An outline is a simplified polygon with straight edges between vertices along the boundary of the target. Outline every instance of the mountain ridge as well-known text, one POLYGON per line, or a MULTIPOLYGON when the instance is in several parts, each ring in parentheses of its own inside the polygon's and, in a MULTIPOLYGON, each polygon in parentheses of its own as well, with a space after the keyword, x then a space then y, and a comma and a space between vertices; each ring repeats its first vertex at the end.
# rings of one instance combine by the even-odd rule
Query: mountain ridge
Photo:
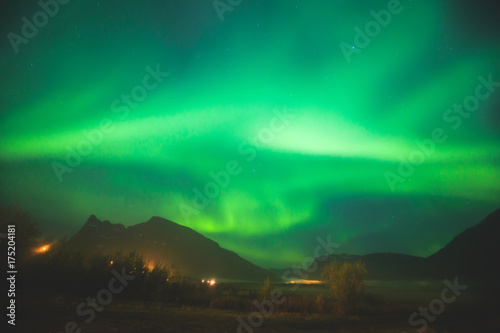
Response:
MULTIPOLYGON (((129 250, 133 248, 155 263, 161 263, 178 269, 184 273, 201 278, 209 278, 214 277, 235 280, 261 281, 270 275, 275 280, 288 269, 272 269, 266 270, 240 257, 237 253, 221 247, 218 243, 190 228, 158 216, 152 216, 148 221, 126 227, 122 224, 99 220, 95 215, 91 215, 81 229, 68 242, 72 248, 83 250, 92 247, 103 252, 124 251, 123 244, 130 244, 129 250)), ((311 272, 309 279, 320 280, 322 268, 329 262, 335 260, 350 262, 361 260, 365 262, 368 272, 368 279, 439 279, 457 276, 474 280, 488 280, 500 278, 500 236, 500 209, 497 209, 477 224, 465 230, 456 236, 442 248, 428 257, 422 257, 396 253, 371 253, 363 255, 332 254, 327 257, 315 258, 315 262, 308 268, 311 272), (313 271, 312 266, 317 267, 313 271)))
POLYGON ((245 281, 262 281, 268 276, 275 278, 272 273, 248 261, 232 251, 223 248, 216 242, 194 230, 158 216, 153 216, 147 221, 126 227, 122 224, 99 220, 95 215, 91 215, 79 231, 68 240, 68 245, 71 249, 95 252, 111 253, 136 251, 154 264, 162 264, 177 270, 182 274, 192 277, 204 279, 212 278, 245 281))
MULTIPOLYGON (((324 266, 335 259, 342 262, 351 262, 360 260, 365 263, 368 272, 367 279, 394 280, 398 279, 407 280, 452 278, 456 276, 473 281, 488 281, 500 278, 500 228, 500 209, 497 209, 475 225, 458 234, 442 248, 428 257, 421 257, 396 253, 373 253, 362 255, 332 254, 327 259, 321 258, 316 258, 314 263, 307 268, 312 272, 309 278, 319 280, 324 266), (317 268, 312 270, 313 266, 317 268)), ((270 268, 272 272, 279 276, 292 268, 276 269, 270 268)))

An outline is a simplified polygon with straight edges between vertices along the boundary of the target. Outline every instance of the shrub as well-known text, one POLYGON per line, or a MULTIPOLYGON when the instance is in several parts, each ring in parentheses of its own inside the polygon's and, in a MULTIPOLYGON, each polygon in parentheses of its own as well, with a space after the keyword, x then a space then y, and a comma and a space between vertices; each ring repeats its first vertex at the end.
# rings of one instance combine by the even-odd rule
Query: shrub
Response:
POLYGON ((272 290, 270 279, 270 277, 267 277, 263 284, 260 288, 259 291, 259 295, 261 298, 262 299, 270 299, 270 297, 272 290))
POLYGON ((331 291, 333 296, 337 301, 339 313, 345 313, 348 306, 351 306, 356 300, 365 286, 364 282, 367 272, 365 265, 362 261, 352 263, 346 262, 341 262, 334 260, 324 268, 322 274, 322 278, 331 291))

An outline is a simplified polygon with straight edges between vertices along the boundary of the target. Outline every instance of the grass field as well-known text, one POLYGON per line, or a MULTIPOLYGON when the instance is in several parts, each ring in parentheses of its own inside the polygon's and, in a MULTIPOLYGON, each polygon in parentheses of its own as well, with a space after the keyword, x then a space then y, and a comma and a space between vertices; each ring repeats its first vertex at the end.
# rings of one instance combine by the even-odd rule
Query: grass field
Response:
MULTIPOLYGON (((95 318, 87 324, 81 316, 76 315, 76 307, 86 298, 42 295, 20 299, 22 311, 18 314, 18 332, 72 332, 76 333, 85 332, 107 333, 112 332, 128 333, 163 332, 313 332, 363 333, 418 332, 416 327, 409 324, 409 316, 421 307, 426 307, 433 300, 439 297, 443 286, 441 282, 389 282, 367 281, 366 297, 383 300, 379 303, 368 302, 358 313, 340 316, 329 313, 287 312, 277 311, 268 316, 252 315, 255 325, 241 326, 242 321, 248 322, 252 311, 230 310, 199 306, 189 306, 160 302, 140 302, 118 297, 100 311, 95 311, 95 318), (65 328, 68 322, 76 322, 74 327, 65 328)), ((482 296, 471 289, 459 297, 445 308, 429 325, 430 330, 420 332, 459 333, 489 333, 500 332, 499 305, 495 297, 482 296)), ((282 291, 285 296, 292 298, 311 298, 320 294, 328 298, 328 291, 323 285, 301 285, 293 291, 290 284, 280 284, 272 287, 282 291)), ((257 289, 259 284, 227 284, 221 289, 234 291, 237 298, 251 300, 251 291, 257 289)))

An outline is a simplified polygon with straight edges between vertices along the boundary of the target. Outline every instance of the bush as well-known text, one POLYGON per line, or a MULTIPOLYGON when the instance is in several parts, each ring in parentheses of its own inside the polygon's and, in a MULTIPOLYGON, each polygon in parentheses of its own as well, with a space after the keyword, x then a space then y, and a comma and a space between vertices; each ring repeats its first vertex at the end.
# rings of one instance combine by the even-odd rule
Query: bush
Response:
POLYGON ((270 279, 270 277, 267 277, 263 284, 260 288, 259 291, 259 295, 263 300, 266 299, 270 299, 270 297, 272 290, 270 279))
POLYGON ((362 261, 352 263, 346 262, 341 262, 334 260, 324 268, 322 274, 322 278, 331 291, 333 297, 337 300, 339 313, 345 313, 349 306, 353 305, 363 289, 365 288, 364 282, 367 272, 365 265, 362 261))

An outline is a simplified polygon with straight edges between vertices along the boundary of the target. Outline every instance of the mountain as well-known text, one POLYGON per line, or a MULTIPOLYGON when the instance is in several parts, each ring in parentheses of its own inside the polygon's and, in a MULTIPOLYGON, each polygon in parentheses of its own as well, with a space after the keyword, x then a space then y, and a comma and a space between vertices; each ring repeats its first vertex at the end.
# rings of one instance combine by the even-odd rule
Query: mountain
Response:
MULTIPOLYGON (((159 217, 153 217, 147 222, 128 227, 106 221, 100 221, 93 214, 79 232, 68 241, 68 245, 72 248, 88 252, 99 252, 114 253, 118 251, 127 252, 135 250, 154 263, 161 263, 175 268, 180 272, 186 275, 204 279, 222 279, 248 281, 262 281, 268 276, 274 279, 274 273, 279 277, 288 269, 277 269, 265 270, 243 259, 233 252, 222 248, 215 242, 189 228, 159 217)), ((466 230, 457 236, 443 248, 427 258, 391 253, 378 253, 363 255, 332 254, 326 258, 317 258, 309 269, 311 273, 307 273, 307 279, 319 280, 324 266, 333 260, 349 262, 361 260, 366 264, 369 279, 407 279, 411 280, 424 279, 441 279, 458 277, 472 281, 498 280, 500 276, 500 209, 488 215, 481 223, 466 230)), ((291 273, 288 277, 299 279, 298 273, 291 273)))
MULTIPOLYGON (((313 280, 319 280, 324 266, 334 260, 345 262, 363 261, 367 268, 368 274, 367 279, 384 279, 391 280, 402 279, 407 280, 430 279, 441 279, 458 277, 474 282, 496 280, 500 279, 500 208, 486 217, 483 221, 459 234, 443 248, 427 258, 417 257, 408 255, 391 253, 379 253, 363 255, 355 255, 337 254, 331 255, 326 258, 318 258, 308 269, 313 272, 309 274, 308 279, 313 280), (316 269, 312 268, 317 265, 316 269)), ((294 269, 270 269, 276 275, 281 276, 285 271, 294 269)), ((290 274, 291 278, 298 278, 298 274, 290 274)))
MULTIPOLYGON (((333 260, 344 262, 354 262, 360 260, 364 262, 368 273, 366 278, 370 280, 391 279, 394 273, 398 271, 403 267, 410 265, 415 265, 421 262, 425 258, 408 255, 391 253, 373 253, 375 254, 359 255, 337 254, 333 254, 326 257, 316 258, 315 261, 308 269, 311 273, 310 274, 304 273, 308 275, 307 280, 321 280, 321 273, 326 265, 333 260)), ((269 270, 278 276, 280 276, 289 269, 271 269, 269 270)), ((289 273, 289 278, 294 279, 300 279, 300 274, 289 273)))
POLYGON ((128 227, 121 224, 113 224, 106 220, 102 221, 92 215, 78 233, 68 240, 68 246, 72 249, 93 253, 99 252, 104 253, 128 252, 135 250, 153 264, 163 264, 173 268, 185 275, 202 279, 220 279, 246 281, 257 281, 262 282, 268 276, 274 277, 272 273, 247 261, 233 252, 220 247, 217 243, 189 228, 159 217, 153 217, 147 222, 128 227))
POLYGON ((443 248, 427 258, 419 265, 418 270, 412 269, 417 276, 423 275, 419 272, 426 272, 425 276, 438 278, 459 276, 465 278, 473 280, 498 280, 500 277, 500 208, 486 217, 483 221, 459 234, 443 248))

